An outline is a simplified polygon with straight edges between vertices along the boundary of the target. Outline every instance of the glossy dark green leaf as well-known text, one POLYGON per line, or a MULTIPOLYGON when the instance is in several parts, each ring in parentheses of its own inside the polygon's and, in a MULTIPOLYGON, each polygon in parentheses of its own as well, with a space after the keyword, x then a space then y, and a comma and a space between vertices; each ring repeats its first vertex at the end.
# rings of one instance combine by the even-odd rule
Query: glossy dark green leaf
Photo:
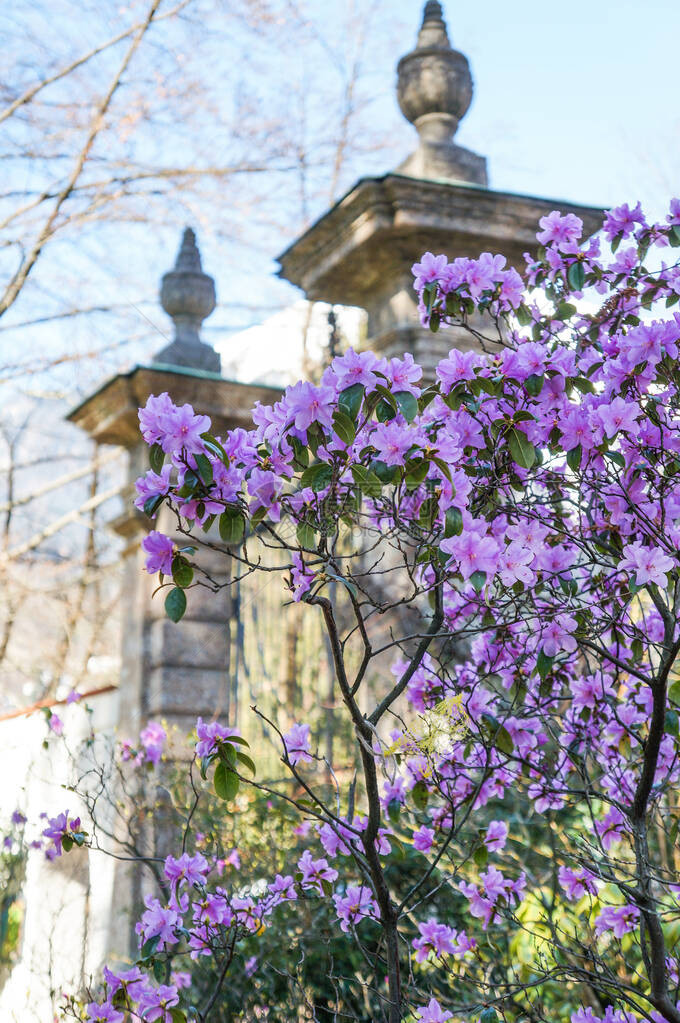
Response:
POLYGON ((402 391, 395 392, 393 396, 400 410, 408 422, 412 421, 418 413, 418 404, 417 399, 409 392, 402 391))
POLYGON ((186 588, 192 584, 194 572, 192 566, 183 558, 175 556, 172 562, 172 572, 173 580, 178 588, 186 588))
POLYGON ((155 473, 160 474, 161 471, 164 464, 165 456, 162 448, 158 443, 151 446, 149 453, 149 463, 151 468, 155 473))
POLYGON ((429 800, 429 793, 426 785, 422 780, 417 782, 411 791, 411 795, 414 803, 417 809, 421 810, 425 809, 429 800))
POLYGON ((201 479, 206 486, 210 486, 213 482, 213 471, 211 463, 208 457, 202 453, 195 454, 195 459, 198 472, 201 479))
POLYGON ((514 462, 518 465, 526 469, 530 469, 536 460, 536 452, 534 446, 529 440, 524 432, 514 427, 509 432, 508 439, 510 452, 514 462))
POLYGON ((183 589, 175 586, 168 594, 165 600, 165 610, 168 617, 175 623, 179 622, 185 613, 187 605, 187 599, 183 589))
POLYGON ((319 492, 329 486, 331 482, 333 473, 332 466, 326 463, 320 462, 309 466, 302 475, 300 482, 302 487, 309 487, 315 492, 319 492))
POLYGON ((576 291, 580 291, 583 289, 585 281, 585 272, 582 262, 578 261, 570 265, 567 277, 569 285, 576 291))
POLYGON ((340 392, 338 396, 338 407, 349 417, 352 422, 356 422, 361 406, 364 395, 364 387, 361 383, 356 383, 340 392))
POLYGON ((445 537, 448 538, 455 535, 460 535, 463 530, 463 522, 461 510, 455 507, 447 508, 445 519, 445 537))
POLYGON ((237 775, 221 760, 215 768, 214 777, 214 786, 216 794, 222 799, 226 801, 232 800, 236 795, 239 788, 239 780, 237 775))
POLYGON ((220 536, 223 542, 230 544, 237 544, 242 541, 245 531, 245 523, 243 515, 239 507, 234 506, 230 506, 220 515, 218 524, 220 536))

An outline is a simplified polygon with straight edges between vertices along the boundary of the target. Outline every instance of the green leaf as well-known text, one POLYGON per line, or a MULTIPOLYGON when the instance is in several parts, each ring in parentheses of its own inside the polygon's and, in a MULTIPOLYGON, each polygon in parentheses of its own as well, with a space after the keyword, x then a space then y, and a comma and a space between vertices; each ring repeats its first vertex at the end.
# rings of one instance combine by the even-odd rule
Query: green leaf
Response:
POLYGON ((333 419, 333 428, 338 437, 347 445, 351 445, 355 439, 356 433, 356 429, 354 421, 343 411, 338 409, 334 412, 333 419))
POLYGON ((417 399, 409 392, 403 391, 393 393, 394 400, 395 399, 400 410, 408 422, 412 421, 418 413, 418 404, 417 399))
POLYGON ((165 454, 162 448, 158 443, 151 446, 149 453, 149 463, 151 468, 156 474, 160 474, 165 460, 165 454))
POLYGON ((312 526, 304 522, 297 525, 296 534, 299 545, 304 548, 311 549, 316 548, 316 535, 312 526))
POLYGON ((144 511, 147 516, 153 517, 158 508, 162 503, 164 499, 163 495, 157 495, 148 498, 144 503, 144 511))
POLYGON ((177 1007, 173 1007, 169 1009, 172 1023, 186 1023, 187 1018, 183 1010, 177 1007))
POLYGON ((372 468, 378 479, 384 483, 390 483, 394 482, 398 471, 396 466, 388 466, 383 460, 375 460, 372 464, 372 468))
POLYGON ((532 323, 532 317, 529 309, 525 304, 521 304, 515 312, 519 325, 523 327, 528 326, 532 323))
POLYGON ((364 395, 364 387, 361 383, 356 383, 340 392, 338 396, 338 407, 349 417, 352 422, 355 422, 359 413, 364 395))
POLYGON ((426 808, 429 798, 429 793, 426 785, 422 780, 417 782, 411 791, 411 795, 414 803, 418 810, 423 810, 426 808))
POLYGON ((475 850, 473 854, 473 859, 475 863, 479 868, 483 868, 487 864, 488 858, 488 849, 482 842, 475 850))
POLYGON ((545 679, 552 669, 554 661, 554 657, 546 655, 542 649, 537 656, 536 668, 541 679, 545 679))
POLYGON ((382 483, 376 474, 365 467, 361 465, 355 465, 351 467, 351 471, 355 484, 368 496, 372 498, 377 498, 380 494, 382 490, 382 483))
POLYGON ((400 801, 397 799, 392 799, 388 805, 388 815, 391 822, 396 825, 399 820, 401 805, 400 801))
POLYGON ((569 285, 576 291, 582 291, 585 283, 585 272, 582 262, 578 261, 572 264, 569 268, 567 277, 569 285))
POLYGON ((480 1023, 497 1023, 498 1019, 498 1016, 495 1009, 491 1007, 487 1007, 481 1012, 480 1017, 480 1023))
POLYGON ((74 839, 69 835, 63 834, 61 842, 63 852, 69 852, 72 848, 74 843, 74 839))
POLYGON ((536 452, 534 446, 528 439, 525 433, 518 429, 513 427, 509 433, 509 447, 511 455, 515 463, 526 469, 530 469, 536 460, 536 452))
POLYGON ((555 313, 555 317, 561 321, 565 321, 569 319, 577 313, 577 308, 573 304, 566 302, 560 302, 557 307, 555 313))
POLYGON ((185 613, 187 605, 187 598, 182 588, 174 587, 168 594, 165 600, 165 610, 168 617, 175 623, 179 622, 185 613))
POLYGON ((582 456, 582 447, 580 444, 568 451, 566 458, 568 467, 574 472, 577 472, 580 468, 582 456))
POLYGON ((331 483, 333 472, 332 466, 326 463, 318 462, 308 467, 302 475, 300 482, 302 488, 309 487, 316 493, 326 488, 331 483))
POLYGON ((160 941, 160 935, 155 935, 147 940, 143 945, 141 951, 142 958, 149 958, 154 952, 160 941))
POLYGON ((495 745, 497 750, 508 755, 512 753, 514 745, 510 734, 504 726, 500 724, 495 736, 495 745))
POLYGON ((240 750, 236 750, 236 755, 237 759, 245 766, 246 766, 254 777, 256 773, 256 768, 253 760, 245 753, 240 750))
POLYGON ((535 397, 539 395, 544 385, 544 374, 531 374, 526 380, 524 385, 527 392, 530 396, 535 397))
POLYGON ((667 710, 665 716, 665 729, 667 733, 678 736, 680 729, 679 725, 680 725, 678 714, 672 710, 667 710))
POLYGON ((592 381, 586 377, 579 376, 572 379, 573 384, 580 392, 586 394, 586 393, 595 394, 595 387, 592 381))
POLYGON ((470 577, 470 582, 472 583, 473 587, 477 593, 481 592, 486 580, 486 572, 479 571, 475 571, 470 577))
POLYGON ((220 536, 223 542, 230 544, 237 544, 242 541, 245 531, 245 523, 243 515, 240 508, 236 506, 228 506, 220 516, 218 524, 220 536))
POLYGON ((210 486, 213 482, 213 470, 210 461, 206 455, 202 453, 194 455, 199 475, 206 486, 210 486))
POLYGON ((419 460, 414 460, 408 463, 406 467, 406 472, 405 479, 406 485, 409 490, 413 490, 423 482, 427 475, 429 470, 430 464, 426 459, 419 460))
POLYGON ((182 557, 174 556, 172 563, 172 573, 173 579, 177 587, 184 588, 188 587, 193 581, 194 572, 192 566, 182 557))
POLYGON ((463 530, 463 523, 462 514, 459 508, 451 507, 446 510, 445 521, 445 537, 448 538, 455 535, 460 535, 463 530))
POLYGON ((381 422, 386 422, 394 419, 397 413, 393 405, 381 398, 376 408, 376 417, 381 422))
POLYGON ((670 687, 668 691, 668 697, 670 701, 676 704, 680 704, 680 680, 676 680, 670 687))
POLYGON ((239 781, 238 777, 224 762, 220 761, 215 768, 214 779, 214 786, 216 794, 222 799, 226 801, 232 800, 238 792, 239 785, 239 781))

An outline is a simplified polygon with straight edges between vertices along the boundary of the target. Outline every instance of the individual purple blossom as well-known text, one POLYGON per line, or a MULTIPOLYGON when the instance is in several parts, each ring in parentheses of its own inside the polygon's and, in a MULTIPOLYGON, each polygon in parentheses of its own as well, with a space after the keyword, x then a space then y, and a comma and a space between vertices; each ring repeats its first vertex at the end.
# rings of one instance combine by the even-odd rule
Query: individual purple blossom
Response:
POLYGON ((442 1008, 439 1002, 433 996, 427 1006, 416 1010, 416 1018, 422 1023, 446 1023, 446 1021, 453 1019, 453 1015, 442 1008))
POLYGON ((123 1023, 124 1019, 124 1013, 116 1008, 108 1001, 102 1003, 90 1002, 85 1007, 85 1023, 123 1023))
POLYGON ((303 598, 310 590, 316 576, 314 572, 306 568, 302 556, 296 552, 292 556, 291 575, 291 579, 294 602, 300 602, 303 598))
POLYGON ((581 867, 577 871, 562 865, 558 872, 558 880, 568 900, 573 901, 579 899, 587 893, 596 895, 598 891, 597 881, 594 875, 585 868, 581 867))
POLYGON ((446 255, 441 254, 435 256, 432 252, 427 252, 423 254, 420 262, 413 264, 411 271, 414 277, 414 281, 413 288, 419 291, 428 284, 435 282, 443 275, 446 269, 448 261, 446 255))
POLYGON ((141 919, 136 925, 136 930, 143 943, 154 937, 159 937, 158 949, 163 950, 167 944, 176 944, 178 940, 176 929, 182 925, 182 916, 178 911, 170 906, 164 907, 156 897, 147 896, 145 900, 146 909, 141 919))
POLYGON ((295 723, 283 737, 286 755, 290 763, 294 766, 300 762, 305 763, 312 762, 313 758, 311 754, 310 745, 310 728, 309 724, 303 723, 295 723))
POLYGON ((80 701, 83 695, 75 689, 71 689, 66 698, 66 704, 71 705, 80 701))
POLYGON ((253 955, 246 960, 244 964, 244 972, 246 977, 249 978, 253 976, 257 969, 258 963, 258 957, 253 955))
POLYGON ((60 717, 54 712, 50 711, 48 719, 48 725, 50 730, 57 736, 62 736, 64 731, 64 723, 60 717))
POLYGON ((160 474, 155 473, 153 470, 148 470, 145 475, 137 478, 135 485, 137 496, 134 503, 138 509, 144 510, 145 502, 152 498, 163 496, 169 491, 172 468, 171 464, 167 464, 162 467, 160 474))
POLYGON ((632 210, 627 202, 610 210, 606 214, 603 226, 603 232, 608 241, 612 241, 616 237, 628 238, 634 231, 636 225, 646 226, 646 222, 641 209, 641 203, 639 202, 632 210))
POLYGON ((149 721, 145 727, 140 733, 140 742, 145 752, 145 757, 147 761, 157 766, 161 758, 167 738, 167 734, 161 723, 154 721, 149 721))
POLYGON ((463 352, 453 348, 446 359, 440 361, 437 367, 437 378, 441 385, 444 393, 448 393, 460 381, 474 380, 476 376, 476 368, 480 366, 482 360, 479 354, 473 351, 463 352))
POLYGON ((330 867, 325 858, 313 859, 310 850, 305 850, 298 862, 297 866, 302 875, 301 883, 303 888, 316 890, 319 895, 324 895, 323 881, 330 883, 337 879, 338 871, 330 867))
POLYGON ((290 875, 286 875, 276 874, 275 880, 268 885, 268 890, 275 898, 276 904, 285 901, 293 901, 297 899, 297 893, 294 884, 294 878, 290 875))
POLYGON ((278 503, 278 498, 283 486, 283 482, 273 471, 254 468, 247 482, 248 492, 251 498, 249 507, 251 514, 262 508, 266 509, 272 521, 279 521, 280 515, 280 509, 278 503))
POLYGON ((181 989, 191 988, 192 980, 191 974, 187 971, 174 971, 171 975, 171 982, 176 988, 181 989))
POLYGON ((432 846, 435 834, 434 830, 423 825, 413 833, 413 844, 415 849, 422 852, 428 852, 432 846))
POLYGON ((200 758, 208 757, 217 753, 221 744, 226 743, 235 737, 240 737, 239 730, 224 726, 216 721, 204 722, 202 717, 198 717, 196 727, 198 741, 196 745, 196 755, 200 758))
POLYGON ((552 657, 561 651, 574 652, 577 648, 577 644, 573 634, 577 628, 577 620, 568 614, 558 614, 549 622, 542 627, 539 638, 539 643, 547 657, 552 657))
POLYGON ((138 408, 138 417, 143 438, 149 446, 160 442, 165 432, 165 423, 176 407, 166 391, 158 395, 150 395, 144 408, 138 408))
POLYGON ((599 424, 607 438, 611 439, 622 430, 634 435, 637 431, 637 421, 641 414, 640 410, 637 404, 633 402, 626 402, 622 397, 615 397, 610 404, 600 405, 593 414, 593 422, 599 424))
POLYGON ((499 546, 496 540, 489 536, 485 536, 475 530, 464 530, 460 536, 454 536, 441 541, 441 549, 452 556, 452 560, 456 565, 464 580, 469 579, 474 572, 482 572, 490 576, 495 573, 499 554, 499 546))
POLYGON ((204 885, 209 868, 208 862, 200 852, 191 856, 187 853, 183 853, 178 859, 168 854, 164 866, 164 875, 174 888, 182 884, 194 885, 204 885))
POLYGON ((418 924, 420 936, 412 941, 413 947, 416 951, 416 962, 421 963, 427 960, 431 954, 438 958, 450 954, 455 954, 458 950, 458 935, 456 931, 448 926, 433 919, 418 924))
POLYGON ((293 419, 296 429, 306 431, 312 423, 318 422, 322 426, 327 428, 332 425, 334 407, 335 389, 329 386, 317 386, 305 381, 297 383, 286 390, 284 398, 284 402, 289 414, 293 419))
POLYGON ((379 909, 370 889, 364 886, 349 886, 345 894, 335 893, 333 899, 338 918, 341 922, 341 929, 346 933, 350 931, 350 927, 356 924, 365 917, 377 919, 379 915, 379 909))
POLYGON ((630 905, 618 907, 604 907, 594 921, 595 932, 599 936, 605 932, 611 930, 616 938, 620 938, 637 927, 640 916, 640 912, 637 907, 630 905))
POLYGON ((17 809, 13 812, 11 816, 11 820, 12 824, 17 826, 21 826, 25 824, 27 819, 23 813, 17 809))
POLYGON ((175 986, 167 985, 161 985, 156 988, 150 988, 145 991, 139 1001, 139 1008, 145 1023, 157 1023, 172 1023, 172 1016, 170 1009, 178 1004, 179 996, 175 986))
POLYGON ((172 562, 175 551, 175 546, 171 538, 156 530, 152 530, 142 541, 141 545, 147 556, 144 569, 150 574, 160 572, 168 576, 172 574, 172 562))
POLYGON ((406 453, 413 444, 414 440, 412 431, 408 426, 395 420, 390 420, 389 422, 379 423, 371 437, 371 442, 378 452, 379 458, 389 466, 395 466, 403 464, 406 453))
POLYGON ((623 546, 623 556, 618 566, 620 570, 628 570, 635 571, 635 585, 640 586, 651 583, 665 589, 668 584, 667 574, 674 566, 674 560, 657 547, 649 547, 637 542, 623 546))
POLYGON ((503 821, 502 820, 491 821, 487 828, 484 840, 484 844, 490 852, 494 852, 502 850, 505 846, 508 835, 508 825, 503 821))
POLYGON ((537 233, 536 238, 541 245, 556 244, 559 248, 566 243, 571 245, 577 242, 581 238, 583 226, 582 220, 574 214, 561 215, 559 211, 552 211, 551 213, 540 218, 539 223, 541 231, 537 233))
POLYGON ((609 851, 614 844, 621 840, 623 833, 625 823, 625 819, 622 813, 615 807, 611 807, 605 816, 600 820, 595 820, 594 824, 596 832, 599 836, 605 851, 609 851))
POLYGON ((62 855, 63 849, 62 844, 64 839, 80 832, 81 824, 80 818, 69 819, 67 810, 54 818, 49 818, 47 827, 42 831, 42 835, 53 843, 54 854, 52 858, 57 857, 62 855))
POLYGON ((385 375, 390 383, 393 393, 408 392, 417 398, 422 391, 417 382, 422 378, 423 372, 422 367, 416 364, 411 353, 406 352, 402 358, 395 357, 389 360, 385 368, 385 375))
POLYGON ((376 373, 379 368, 379 361, 375 354, 369 351, 359 353, 351 348, 341 356, 334 358, 331 365, 332 370, 337 380, 338 391, 342 391, 358 383, 363 385, 367 392, 373 391, 378 380, 376 373))
POLYGON ((205 445, 201 435, 210 431, 211 423, 209 417, 204 415, 196 414, 190 404, 185 404, 180 407, 174 406, 170 412, 160 417, 160 424, 163 431, 160 441, 163 452, 176 455, 184 454, 195 454, 204 452, 205 445))

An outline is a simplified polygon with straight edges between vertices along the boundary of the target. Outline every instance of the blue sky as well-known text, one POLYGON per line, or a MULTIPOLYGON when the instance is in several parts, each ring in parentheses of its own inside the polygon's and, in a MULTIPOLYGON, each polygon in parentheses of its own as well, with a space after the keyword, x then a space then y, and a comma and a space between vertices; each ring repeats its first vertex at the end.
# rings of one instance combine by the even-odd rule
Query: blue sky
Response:
MULTIPOLYGON (((678 42, 680 38, 680 2, 676 0, 648 0, 644 4, 623 0, 572 0, 568 3, 533 0, 512 4, 499 0, 471 3, 449 0, 443 4, 452 44, 469 57, 475 82, 474 102, 458 133, 459 141, 489 157, 490 183, 495 188, 605 205, 639 197, 655 204, 680 184, 680 84, 678 78, 678 42)), ((411 0, 396 0, 402 22, 417 22, 422 5, 411 0)), ((406 37, 404 43, 407 49, 413 38, 406 37)))

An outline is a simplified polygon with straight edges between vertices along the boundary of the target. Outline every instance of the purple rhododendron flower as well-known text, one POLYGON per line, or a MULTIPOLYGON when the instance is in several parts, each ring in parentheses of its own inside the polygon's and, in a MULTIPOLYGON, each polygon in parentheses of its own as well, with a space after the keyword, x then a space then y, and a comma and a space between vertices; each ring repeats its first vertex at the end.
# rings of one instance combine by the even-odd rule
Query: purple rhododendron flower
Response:
POLYGON ((235 737, 240 737, 239 730, 221 725, 218 721, 206 722, 199 716, 196 726, 198 741, 196 745, 196 753, 199 758, 208 757, 217 752, 220 743, 226 742, 235 737))
POLYGON ((295 723, 283 737, 286 754, 290 763, 294 766, 301 762, 305 763, 312 762, 313 758, 311 754, 310 745, 310 726, 307 724, 295 723))
POLYGON ((108 1001, 101 1004, 93 1002, 88 1003, 85 1008, 86 1015, 85 1019, 87 1023, 123 1023, 125 1014, 116 1008, 108 1001))
POLYGON ((150 575, 160 571, 165 575, 172 575, 172 562, 175 550, 175 545, 169 537, 159 531, 153 530, 142 541, 142 549, 148 554, 145 564, 145 569, 150 575))
POLYGON ((416 1010, 418 1020, 422 1023, 445 1023, 453 1018, 452 1014, 444 1010, 436 999, 432 998, 426 1007, 416 1010))
POLYGON ((140 742, 144 749, 147 761, 155 765, 159 764, 167 738, 166 731, 160 723, 150 720, 140 734, 140 742))

